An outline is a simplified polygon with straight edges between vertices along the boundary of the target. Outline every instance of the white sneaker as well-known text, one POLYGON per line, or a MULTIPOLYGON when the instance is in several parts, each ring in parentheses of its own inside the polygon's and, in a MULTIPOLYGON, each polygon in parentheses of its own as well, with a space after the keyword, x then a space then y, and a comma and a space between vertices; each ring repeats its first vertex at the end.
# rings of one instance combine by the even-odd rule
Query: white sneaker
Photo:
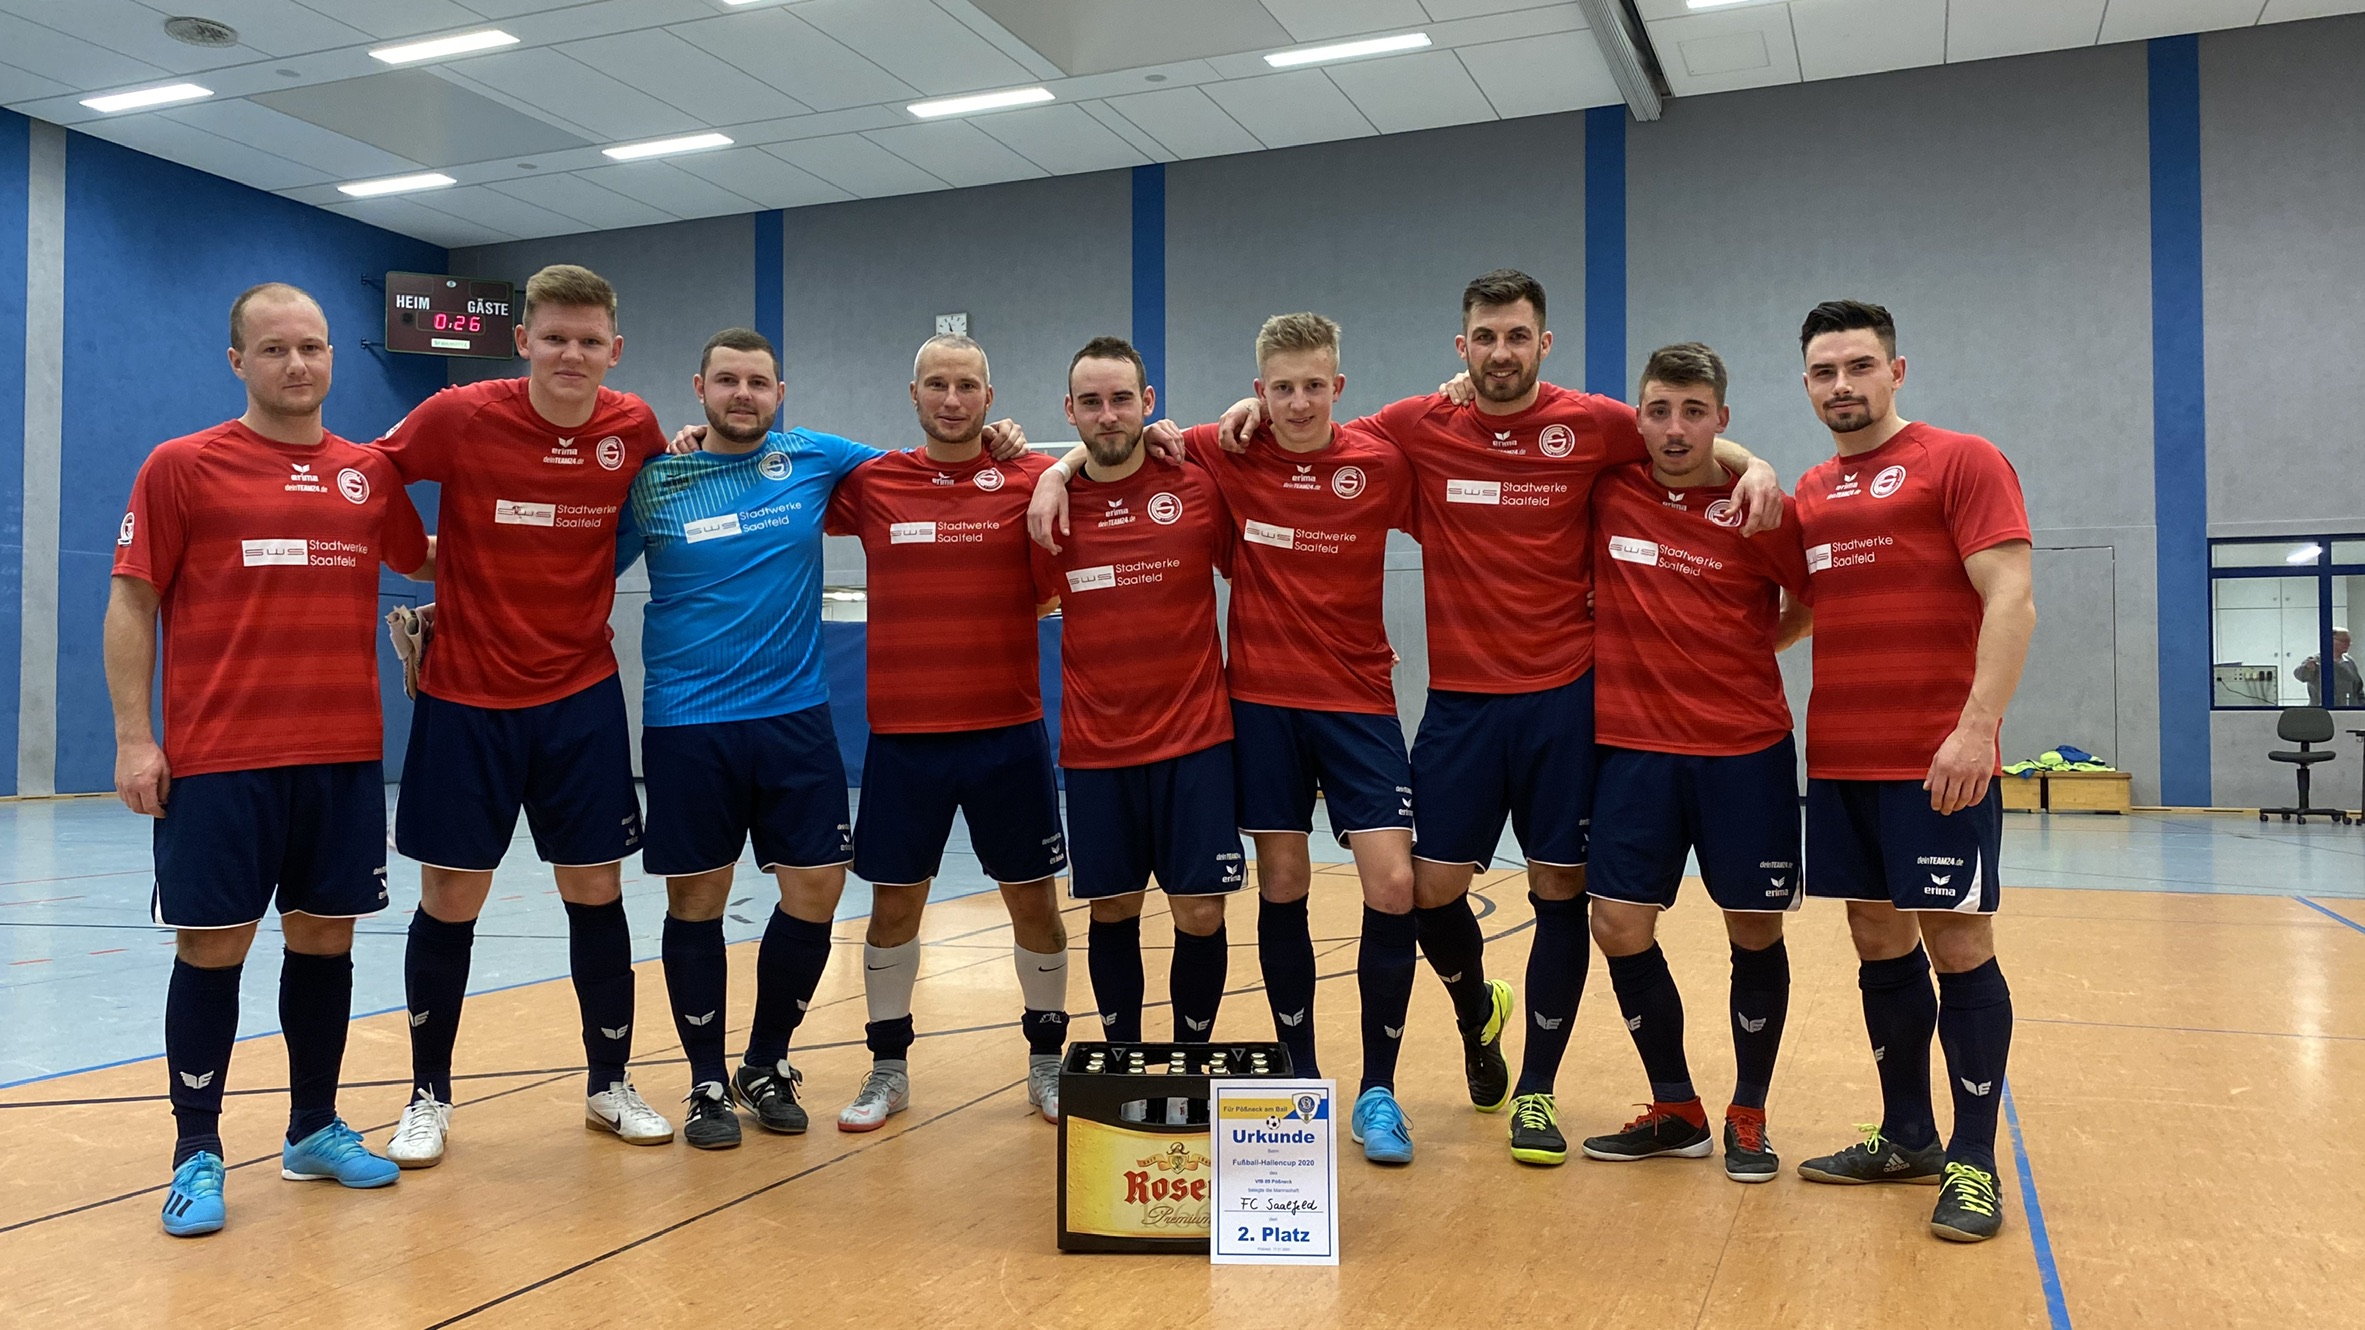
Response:
POLYGON ((586 1124, 588 1128, 611 1131, 627 1143, 637 1145, 656 1145, 668 1143, 674 1139, 674 1126, 641 1098, 628 1078, 611 1083, 608 1090, 586 1097, 586 1124))
POLYGON ((1036 1107, 1046 1122, 1057 1123, 1060 1119, 1059 1092, 1059 1080, 1062 1057, 1057 1054, 1030 1054, 1027 1081, 1029 1103, 1036 1107))
POLYGON ((452 1105, 434 1099, 430 1091, 421 1088, 406 1107, 387 1148, 386 1157, 403 1169, 427 1168, 439 1164, 444 1156, 452 1105))
POLYGON ((902 1112, 908 1107, 909 1095, 908 1062, 900 1059, 877 1061, 867 1074, 855 1099, 838 1116, 839 1130, 847 1132, 867 1132, 880 1128, 891 1115, 902 1112))

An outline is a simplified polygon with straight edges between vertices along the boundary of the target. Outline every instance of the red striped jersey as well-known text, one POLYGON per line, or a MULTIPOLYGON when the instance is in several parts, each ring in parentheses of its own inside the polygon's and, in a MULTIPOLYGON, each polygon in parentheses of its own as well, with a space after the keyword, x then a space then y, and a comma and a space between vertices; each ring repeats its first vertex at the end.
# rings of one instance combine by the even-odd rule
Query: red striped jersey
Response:
POLYGON ((882 733, 958 732, 1014 725, 1042 718, 1037 618, 1025 515, 1036 481, 1052 461, 1032 452, 1002 464, 985 454, 961 464, 938 464, 922 448, 888 454, 863 464, 838 484, 827 511, 827 532, 861 538, 868 565, 867 679, 869 728, 882 733))
POLYGON ((1611 467, 1596 480, 1592 500, 1596 563, 1595 707, 1598 743, 1653 752, 1717 756, 1756 753, 1790 734, 1793 724, 1774 650, 1782 589, 1803 597, 1807 578, 1795 510, 1786 502, 1783 527, 1753 538, 1743 538, 1731 483, 1671 490, 1655 482, 1648 462, 1611 467))
POLYGON ((1387 638, 1382 612, 1388 530, 1409 527, 1413 481, 1402 454, 1384 438, 1343 425, 1321 449, 1299 454, 1282 449, 1268 428, 1260 428, 1244 454, 1228 453, 1216 444, 1216 427, 1207 424, 1185 432, 1187 456, 1203 464, 1223 494, 1236 534, 1229 616, 1229 689, 1232 697, 1266 705, 1335 712, 1395 715, 1392 673, 1396 657, 1387 638))
POLYGON ((147 581, 161 593, 163 748, 174 775, 381 759, 383 749, 377 649, 379 564, 410 573, 426 559, 425 531, 398 475, 380 454, 330 434, 311 447, 274 442, 233 421, 158 446, 139 470, 118 536, 112 573, 147 581))
POLYGON ((1821 462, 1799 479, 1796 502, 1814 612, 1813 675, 1807 730, 1808 774, 1831 779, 1919 780, 1958 721, 1973 681, 1983 605, 1962 564, 1972 554, 2031 536, 2017 474, 2002 453, 1986 439, 1913 422, 1874 451, 1821 462))
POLYGON ((1356 425, 1374 428, 1401 448, 1417 478, 1415 533, 1422 542, 1430 686, 1442 690, 1494 694, 1535 692, 1569 684, 1592 666, 1590 497, 1595 475, 1608 466, 1645 457, 1632 408, 1608 397, 1574 392, 1546 383, 1531 409, 1513 416, 1489 416, 1435 394, 1400 401, 1356 425))
POLYGON ((447 387, 422 403, 376 443, 407 481, 439 481, 436 634, 422 670, 420 688, 440 699, 486 708, 517 709, 566 697, 616 672, 608 620, 613 602, 617 518, 643 462, 663 452, 666 440, 651 409, 637 396, 602 388, 592 417, 580 427, 559 428, 540 416, 530 402, 525 378, 447 387))
POLYGON ((1215 611, 1214 575, 1230 570, 1230 519, 1219 490, 1201 468, 1149 461, 1123 480, 1103 484, 1080 474, 1071 485, 1071 529, 1060 555, 1032 546, 1037 600, 1060 599, 1063 622, 1060 765, 1073 768, 1111 768, 1143 765, 1213 747, 1233 734, 1215 611))

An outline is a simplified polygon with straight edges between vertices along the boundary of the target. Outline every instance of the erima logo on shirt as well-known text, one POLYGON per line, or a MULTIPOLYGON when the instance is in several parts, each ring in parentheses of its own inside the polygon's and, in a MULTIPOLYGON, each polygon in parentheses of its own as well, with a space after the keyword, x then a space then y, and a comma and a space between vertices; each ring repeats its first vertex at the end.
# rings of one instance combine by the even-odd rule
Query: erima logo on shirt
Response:
POLYGON ((1659 563, 1659 545, 1655 542, 1620 536, 1611 536, 1607 545, 1613 560, 1652 566, 1659 563))
POLYGON ((692 520, 684 523, 684 538, 687 543, 696 543, 740 535, 742 531, 739 515, 734 513, 692 520))
POLYGON ((303 566, 309 563, 309 544, 304 539, 248 539, 241 542, 244 566, 303 566))
POLYGON ((1907 476, 1906 468, 1901 465, 1892 465, 1882 470, 1875 478, 1870 488, 1871 495, 1876 498, 1886 498, 1896 493, 1902 486, 1907 476))
POLYGON ((1296 532, 1294 528, 1250 520, 1244 522, 1243 537, 1245 542, 1283 549, 1293 549, 1296 532))
POLYGON ((1573 431, 1567 425, 1555 423, 1546 427, 1539 435, 1538 448, 1545 456, 1557 459, 1567 457, 1574 451, 1575 439, 1573 431))
POLYGON ((326 487, 321 477, 312 474, 310 464, 291 464, 292 470, 284 489, 288 491, 305 492, 325 492, 326 487))
POLYGON ((1509 431, 1494 432, 1491 442, 1491 446, 1499 448, 1514 449, 1518 447, 1509 431))
POLYGON ((1448 479, 1446 487, 1446 502, 1454 503, 1501 505, 1501 484, 1495 481, 1448 479))
POLYGON ((897 522, 890 525, 890 544, 921 543, 935 543, 937 523, 931 521, 897 522))
POLYGON ((556 504, 496 499, 495 524, 556 527, 556 504))
POLYGON ((1834 499, 1856 496, 1859 492, 1857 473, 1844 473, 1841 480, 1828 497, 1834 499))
POLYGON ((1091 590, 1113 588, 1116 584, 1116 573, 1114 565, 1102 565, 1093 567, 1069 570, 1065 575, 1070 593, 1079 593, 1091 590))

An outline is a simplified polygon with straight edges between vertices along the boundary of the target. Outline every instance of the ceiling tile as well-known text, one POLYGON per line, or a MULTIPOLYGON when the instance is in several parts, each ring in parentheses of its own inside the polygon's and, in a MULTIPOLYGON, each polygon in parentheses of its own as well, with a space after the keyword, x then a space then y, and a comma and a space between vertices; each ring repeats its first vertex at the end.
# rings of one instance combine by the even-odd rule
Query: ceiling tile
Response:
POLYGON ((1444 22, 1524 10, 1566 6, 1566 0, 1422 0, 1423 7, 1433 21, 1444 22))
POLYGON ((696 175, 767 208, 790 208, 850 199, 855 196, 760 148, 734 148, 686 155, 673 162, 681 170, 696 175))
POLYGON ((1421 9, 1421 0, 1265 0, 1265 6, 1289 33, 1292 41, 1317 42, 1339 37, 1358 37, 1368 32, 1383 32, 1398 28, 1416 28, 1429 21, 1429 15, 1421 9))
POLYGON ((935 176, 957 187, 1043 176, 1047 173, 962 119, 910 125, 868 132, 864 137, 935 176))
POLYGON ((1372 124, 1385 134, 1493 120, 1497 113, 1452 50, 1446 50, 1350 62, 1329 68, 1328 75, 1372 124))
POLYGON ((582 221, 586 230, 634 227, 676 220, 672 215, 567 172, 496 182, 490 188, 535 205, 582 221))
POLYGON ((521 238, 574 234, 589 229, 582 220, 526 202, 487 186, 464 186, 425 192, 409 198, 418 205, 521 238))
POLYGON ((1186 87, 1108 99, 1106 104, 1182 159, 1208 157, 1255 151, 1264 145, 1197 87, 1186 87))
POLYGON ((946 183, 857 133, 767 145, 765 150, 829 183, 860 197, 878 197, 942 189, 946 183))
POLYGON ((303 0, 305 6, 381 39, 411 36, 463 29, 479 24, 485 16, 452 0, 403 0, 399 3, 389 3, 385 0, 303 0))
POLYGON ((1027 70, 927 0, 812 0, 797 7, 797 16, 924 93, 942 94, 1038 82, 1027 70))
POLYGON ((979 129, 1051 174, 1072 174, 1142 165, 1148 158, 1076 105, 1051 105, 978 117, 973 123, 979 129))
POLYGON ((540 112, 560 122, 578 126, 610 142, 628 141, 706 129, 691 115, 625 85, 554 49, 538 48, 475 57, 448 67, 448 76, 540 112))
POLYGON ((1161 143, 1104 101, 1094 100, 1078 103, 1084 111, 1147 159, 1160 162, 1176 160, 1178 155, 1161 143))
POLYGON ((1288 47, 1294 39, 1259 0, 1016 0, 973 0, 975 8, 1070 76, 1089 76, 1136 68, 1148 60, 1172 62, 1288 47))
MULTIPOLYGON (((182 9, 177 0, 155 0, 146 8, 170 14, 196 13, 235 28, 240 36, 240 47, 275 58, 347 47, 370 40, 371 34, 293 0, 204 0, 182 9)), ((163 14, 148 20, 158 40, 203 56, 220 53, 214 50, 185 46, 162 32, 163 14)), ((74 0, 74 7, 90 6, 91 0, 74 0)), ((408 8, 409 0, 385 8, 408 8)))
POLYGON ((1952 5, 1949 12, 1947 58, 1951 63, 2094 45, 2101 25, 2107 0, 1997 0, 1993 3, 1952 5))
POLYGON ((0 64, 0 104, 22 102, 42 98, 67 95, 75 91, 72 87, 18 68, 12 65, 0 64))
MULTIPOLYGON (((173 39, 162 30, 167 14, 132 0, 15 0, 4 7, 28 21, 161 71, 188 74, 272 58, 251 42, 250 24, 233 23, 239 30, 241 44, 225 47, 195 47, 173 39)), ((8 57, 30 64, 32 52, 17 47, 8 57)))
POLYGON ((481 95, 425 69, 411 69, 253 95, 253 101, 432 168, 589 147, 586 139, 481 95))
POLYGON ((784 93, 661 28, 605 37, 560 46, 559 51, 671 106, 677 107, 706 126, 724 126, 804 114, 812 109, 784 93))
POLYGON ((702 177, 684 171, 673 162, 654 160, 618 164, 575 172, 576 176, 679 217, 702 217, 759 211, 754 201, 702 177))
MULTIPOLYGON (((498 243, 520 238, 507 232, 419 205, 414 201, 397 197, 367 200, 351 200, 325 206, 328 211, 449 248, 498 243)), ((382 325, 362 329, 363 336, 374 341, 384 333, 382 325)))
POLYGON ((1677 97, 1799 82, 1798 58, 1786 4, 1698 14, 1681 18, 1647 21, 1646 27, 1671 90, 1677 97))
POLYGON ((269 192, 327 183, 333 178, 325 173, 235 141, 159 116, 132 115, 100 120, 76 128, 156 157, 219 175, 269 192))
POLYGON ((1203 90, 1268 148, 1367 136, 1374 132, 1372 126, 1321 69, 1300 70, 1209 85, 1203 90))
POLYGON ((236 98, 162 110, 159 115, 291 160, 345 181, 416 171, 427 165, 290 116, 248 99, 236 98))
POLYGON ((918 97, 917 90, 785 9, 769 8, 673 26, 668 31, 818 110, 831 110, 918 97))
POLYGON ((2259 18, 2262 7, 2261 0, 2111 0, 2105 13, 2098 40, 2106 43, 2250 26, 2259 18))
POLYGON ((2268 0, 2258 20, 2262 24, 2308 19, 2360 12, 2365 12, 2365 0, 2268 0))
MULTIPOLYGON (((131 57, 14 14, 0 13, 0 51, 8 63, 66 84, 79 91, 103 91, 152 81, 167 73, 170 68, 131 57)), ((70 7, 59 7, 61 20, 80 11, 70 7)))
POLYGON ((1802 78, 1810 79, 1835 78, 1943 64, 1946 58, 1947 0, 1822 0, 1818 3, 1789 6, 1802 78))
POLYGON ((1505 119, 1620 104, 1624 100, 1591 32, 1579 31, 1455 49, 1499 116, 1505 119))

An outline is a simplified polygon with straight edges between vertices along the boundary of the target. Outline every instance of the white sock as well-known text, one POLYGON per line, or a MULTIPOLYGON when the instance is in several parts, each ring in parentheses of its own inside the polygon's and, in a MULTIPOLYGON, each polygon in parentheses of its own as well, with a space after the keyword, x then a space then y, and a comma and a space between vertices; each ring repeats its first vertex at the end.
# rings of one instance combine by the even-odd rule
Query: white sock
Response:
POLYGON ((921 952, 917 938, 899 946, 883 948, 866 943, 864 948, 865 990, 869 1020, 873 1023, 898 1020, 911 1015, 911 1000, 919 969, 921 952))
POLYGON ((1050 953, 1039 953, 1014 945, 1012 954, 1025 1009, 1037 1011, 1065 1012, 1067 1008, 1068 974, 1068 952, 1064 949, 1050 953))

